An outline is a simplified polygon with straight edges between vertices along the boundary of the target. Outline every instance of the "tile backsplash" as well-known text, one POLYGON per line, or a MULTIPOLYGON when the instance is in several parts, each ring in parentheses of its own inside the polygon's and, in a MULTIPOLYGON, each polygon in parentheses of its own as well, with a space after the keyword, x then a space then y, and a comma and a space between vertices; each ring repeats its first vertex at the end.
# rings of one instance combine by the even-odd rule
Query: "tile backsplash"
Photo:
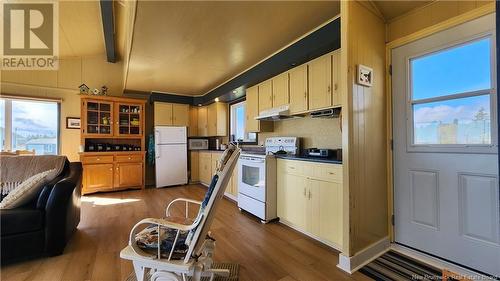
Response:
POLYGON ((258 139, 259 145, 263 145, 266 138, 280 136, 287 136, 300 137, 301 145, 301 149, 316 147, 317 148, 325 148, 334 149, 342 147, 342 139, 340 127, 340 118, 312 118, 308 116, 303 118, 278 121, 274 123, 274 132, 259 133, 258 139))

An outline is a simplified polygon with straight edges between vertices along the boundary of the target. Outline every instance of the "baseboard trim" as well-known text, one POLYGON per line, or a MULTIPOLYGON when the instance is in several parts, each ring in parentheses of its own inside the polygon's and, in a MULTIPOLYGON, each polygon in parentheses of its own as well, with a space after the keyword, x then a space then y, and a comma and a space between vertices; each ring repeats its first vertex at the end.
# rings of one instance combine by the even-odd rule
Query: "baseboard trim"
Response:
POLYGON ((340 252, 339 257, 339 263, 337 267, 346 272, 350 274, 355 272, 365 265, 387 252, 390 248, 390 242, 389 237, 385 237, 365 248, 354 255, 349 257, 340 252))

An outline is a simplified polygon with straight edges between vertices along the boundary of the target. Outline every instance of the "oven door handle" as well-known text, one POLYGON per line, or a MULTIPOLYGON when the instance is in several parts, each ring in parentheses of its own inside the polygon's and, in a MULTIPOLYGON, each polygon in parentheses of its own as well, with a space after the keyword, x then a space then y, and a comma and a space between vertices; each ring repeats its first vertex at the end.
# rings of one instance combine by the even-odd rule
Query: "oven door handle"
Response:
POLYGON ((257 163, 261 164, 265 163, 265 160, 259 160, 244 158, 240 158, 241 164, 248 163, 257 163))

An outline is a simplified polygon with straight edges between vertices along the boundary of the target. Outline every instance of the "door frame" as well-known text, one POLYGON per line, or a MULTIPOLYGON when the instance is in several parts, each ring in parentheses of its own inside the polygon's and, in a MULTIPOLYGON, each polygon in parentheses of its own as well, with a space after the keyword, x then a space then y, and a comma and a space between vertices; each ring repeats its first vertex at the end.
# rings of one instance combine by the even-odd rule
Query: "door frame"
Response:
MULTIPOLYGON (((394 153, 392 148, 393 144, 393 127, 392 88, 392 76, 391 72, 392 58, 392 53, 393 49, 445 30, 495 12, 495 3, 488 3, 478 8, 451 18, 439 23, 420 30, 414 33, 401 37, 386 44, 386 92, 386 105, 387 113, 386 117, 387 135, 387 170, 388 214, 387 218, 389 238, 391 243, 395 243, 395 229, 393 224, 394 220, 394 185, 393 162, 394 153)), ((497 104, 500 103, 500 99, 497 97, 497 104)), ((497 71, 497 78, 500 74, 500 71, 497 71)), ((500 119, 500 114, 496 117, 500 119)), ((500 56, 497 52, 497 58, 500 56)), ((497 49, 499 48, 497 43, 497 49)), ((497 63, 497 68, 499 67, 497 63)))

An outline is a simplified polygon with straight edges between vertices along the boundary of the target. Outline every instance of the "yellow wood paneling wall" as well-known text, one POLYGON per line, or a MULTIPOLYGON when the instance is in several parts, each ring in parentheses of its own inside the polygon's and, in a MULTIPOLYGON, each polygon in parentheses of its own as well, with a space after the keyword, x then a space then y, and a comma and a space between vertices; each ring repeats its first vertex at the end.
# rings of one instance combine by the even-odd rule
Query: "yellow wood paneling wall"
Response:
POLYGON ((24 96, 45 97, 61 98, 63 100, 61 104, 60 134, 60 150, 61 154, 66 155, 72 161, 79 161, 78 153, 80 141, 80 130, 66 129, 66 117, 80 117, 80 99, 78 87, 83 82, 91 88, 99 88, 103 85, 108 86, 110 95, 118 96, 122 95, 123 90, 122 88, 123 66, 121 62, 113 64, 107 63, 104 55, 100 56, 65 58, 60 61, 59 71, 1 71, 0 86, 0 92, 7 94, 24 96))
POLYGON ((495 2, 493 0, 485 1, 458 1, 438 0, 420 8, 413 10, 406 14, 391 20, 387 25, 387 35, 386 40, 389 42, 394 40, 439 23, 452 17, 457 16, 489 3, 495 2))
POLYGON ((348 127, 343 130, 344 165, 344 190, 347 194, 344 198, 344 206, 349 206, 348 214, 344 216, 344 236, 349 237, 344 240, 344 254, 351 256, 383 238, 388 236, 387 205, 386 145, 388 141, 386 131, 385 62, 385 24, 382 19, 378 17, 357 1, 341 1, 342 64, 341 83, 347 87, 340 87, 347 91, 344 97, 344 118, 343 127, 348 127), (372 87, 361 86, 355 83, 356 68, 359 63, 370 67, 374 70, 372 87))
POLYGON ((310 148, 314 147, 321 148, 328 148, 332 149, 341 148, 342 143, 339 118, 329 119, 314 119, 309 117, 305 117, 300 119, 284 120, 285 121, 274 122, 274 128, 273 132, 265 132, 259 133, 258 140, 259 138, 259 144, 263 144, 266 138, 276 136, 295 136, 301 138, 301 144, 302 148, 310 148))

